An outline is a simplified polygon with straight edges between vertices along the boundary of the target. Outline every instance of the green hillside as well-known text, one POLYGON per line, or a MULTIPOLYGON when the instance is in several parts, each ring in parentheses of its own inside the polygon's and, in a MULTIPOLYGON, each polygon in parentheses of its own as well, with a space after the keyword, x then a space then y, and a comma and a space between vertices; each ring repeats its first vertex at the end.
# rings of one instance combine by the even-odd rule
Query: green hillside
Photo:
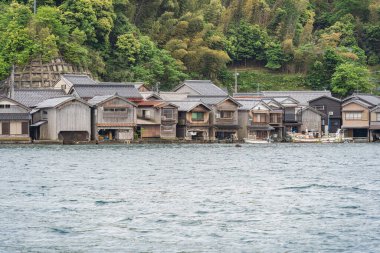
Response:
POLYGON ((61 54, 68 62, 88 69, 98 78, 107 81, 143 81, 152 85, 159 81, 163 89, 169 89, 185 78, 211 79, 221 85, 230 86, 231 76, 227 70, 233 66, 257 66, 265 71, 244 71, 241 75, 241 90, 256 89, 255 83, 261 83, 264 89, 293 89, 297 88, 328 89, 341 95, 352 93, 359 85, 362 92, 374 91, 378 78, 371 72, 380 62, 380 1, 375 0, 170 0, 36 0, 37 12, 33 15, 33 0, 0 0, 0 79, 8 77, 12 64, 21 65, 27 64, 32 59, 39 58, 46 61, 61 54))

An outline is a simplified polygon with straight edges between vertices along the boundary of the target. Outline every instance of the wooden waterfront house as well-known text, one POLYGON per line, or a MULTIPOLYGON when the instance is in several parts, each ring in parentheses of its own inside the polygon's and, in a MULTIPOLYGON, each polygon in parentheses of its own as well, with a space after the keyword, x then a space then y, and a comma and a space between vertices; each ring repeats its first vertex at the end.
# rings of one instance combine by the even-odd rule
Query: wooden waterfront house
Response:
POLYGON ((177 93, 187 93, 188 95, 199 96, 228 96, 227 92, 221 88, 217 86, 209 80, 185 80, 183 83, 176 87, 173 91, 177 93))
POLYGON ((286 137, 287 133, 300 133, 301 131, 302 119, 302 115, 301 111, 302 107, 299 102, 291 97, 285 97, 287 96, 283 97, 272 97, 272 99, 279 103, 280 103, 284 110, 283 118, 284 134, 286 137))
POLYGON ((195 101, 188 101, 172 101, 171 103, 178 106, 178 115, 177 136, 179 139, 192 140, 210 140, 210 113, 212 110, 209 106, 199 100, 195 101))
MULTIPOLYGON (((353 138, 355 140, 371 141, 370 133, 372 133, 370 126, 372 122, 371 116, 375 116, 377 111, 376 107, 380 104, 380 97, 372 95, 366 94, 355 94, 343 100, 342 109, 342 122, 343 120, 342 128, 344 131, 345 137, 353 138), (372 114, 372 109, 376 113, 372 114)), ((376 120, 375 123, 372 127, 376 129, 376 120)))
POLYGON ((137 105, 116 94, 114 95, 96 96, 87 102, 92 105, 92 135, 91 139, 99 141, 110 140, 118 140, 120 141, 133 140, 137 121, 136 110, 137 105))
POLYGON ((318 138, 322 136, 322 118, 327 116, 325 114, 317 110, 312 107, 308 106, 301 109, 302 119, 301 132, 308 135, 312 134, 314 138, 318 138))
POLYGON ((380 105, 377 105, 377 106, 370 110, 370 141, 380 141, 380 105))
POLYGON ((264 102, 271 108, 270 115, 269 125, 274 128, 273 134, 272 134, 271 138, 276 141, 281 141, 283 140, 284 130, 283 120, 284 116, 284 107, 278 102, 273 99, 269 98, 263 98, 262 101, 264 102))
POLYGON ((237 138, 237 132, 239 128, 238 121, 238 108, 242 105, 237 101, 229 96, 188 96, 188 100, 193 101, 199 100, 206 104, 212 109, 210 113, 210 140, 224 140, 228 139, 231 140, 237 138))
POLYGON ((342 101, 336 98, 328 96, 323 96, 316 98, 309 101, 309 106, 315 109, 320 112, 325 116, 322 117, 321 126, 322 132, 325 134, 331 133, 335 133, 341 128, 342 120, 341 112, 342 106, 342 101))
POLYGON ((137 114, 137 133, 140 138, 151 138, 172 139, 176 139, 176 128, 178 120, 178 107, 174 104, 160 100, 153 100, 149 101, 141 101, 138 103, 137 114))
POLYGON ((71 96, 65 96, 67 97, 51 98, 39 103, 32 111, 32 131, 31 135, 33 139, 38 140, 63 141, 89 141, 91 133, 91 110, 90 106, 87 102, 71 96))
POLYGON ((4 141, 19 142, 30 142, 29 131, 30 113, 29 115, 30 109, 14 100, 4 96, 0 96, 0 142, 4 141))
POLYGON ((239 99, 238 102, 243 106, 239 108, 239 124, 238 139, 242 139, 246 138, 254 140, 266 140, 272 138, 275 128, 270 125, 271 114, 272 110, 265 102, 260 99, 239 99))

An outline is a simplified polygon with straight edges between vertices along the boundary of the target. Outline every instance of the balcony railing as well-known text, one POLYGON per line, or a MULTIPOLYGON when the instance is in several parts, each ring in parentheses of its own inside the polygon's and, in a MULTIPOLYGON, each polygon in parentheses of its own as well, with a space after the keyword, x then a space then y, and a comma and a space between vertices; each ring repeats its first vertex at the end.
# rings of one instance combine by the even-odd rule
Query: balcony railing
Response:
POLYGON ((301 122, 302 120, 301 116, 298 114, 285 114, 284 117, 284 122, 301 122))

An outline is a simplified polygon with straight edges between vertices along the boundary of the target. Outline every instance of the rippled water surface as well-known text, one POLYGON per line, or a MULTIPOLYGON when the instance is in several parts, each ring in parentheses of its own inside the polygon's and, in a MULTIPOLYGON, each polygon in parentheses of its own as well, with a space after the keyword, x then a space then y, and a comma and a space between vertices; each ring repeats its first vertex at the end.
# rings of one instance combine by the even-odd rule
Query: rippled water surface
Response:
POLYGON ((114 146, 0 146, 0 252, 380 252, 380 144, 342 144, 338 145, 308 144, 274 144, 270 145, 243 145, 239 149, 233 145, 148 145, 114 146))

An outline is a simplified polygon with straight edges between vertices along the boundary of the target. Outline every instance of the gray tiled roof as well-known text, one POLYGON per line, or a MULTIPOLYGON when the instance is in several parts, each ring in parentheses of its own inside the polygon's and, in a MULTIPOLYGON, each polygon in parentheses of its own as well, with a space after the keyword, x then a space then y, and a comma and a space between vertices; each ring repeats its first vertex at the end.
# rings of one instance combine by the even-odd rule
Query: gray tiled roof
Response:
POLYGON ((81 85, 83 84, 73 86, 74 89, 77 93, 79 97, 84 98, 92 98, 96 96, 112 95, 116 94, 122 97, 129 98, 142 98, 142 97, 139 92, 134 85, 130 85, 123 83, 97 83, 99 84, 85 85, 81 85))
POLYGON ((168 92, 160 92, 159 94, 162 99, 168 101, 176 101, 187 100, 188 94, 186 93, 168 92))
POLYGON ((200 101, 194 100, 196 101, 170 101, 170 103, 175 105, 178 106, 178 111, 189 111, 194 108, 198 106, 198 105, 202 105, 211 110, 207 105, 200 101))
POLYGON ((97 82, 89 77, 88 75, 84 75, 66 74, 61 75, 67 80, 74 85, 77 84, 96 84, 97 82))
POLYGON ((115 95, 107 95, 103 96, 96 96, 86 102, 90 103, 88 104, 95 105, 101 103, 106 100, 114 96, 115 95))
MULTIPOLYGON (((217 86, 209 80, 185 80, 183 84, 189 87, 201 95, 210 96, 219 96, 217 95, 224 96, 222 95, 226 96, 229 94, 224 91, 224 90, 217 86)), ((180 85, 178 88, 181 87, 180 85)))
POLYGON ((275 97, 288 96, 300 102, 300 104, 305 106, 308 105, 308 101, 309 101, 322 96, 326 96, 330 97, 332 96, 330 91, 262 91, 263 95, 267 97, 275 97))
POLYGON ((215 105, 219 103, 229 97, 227 96, 188 96, 188 100, 199 100, 208 105, 215 105))
POLYGON ((34 107, 38 104, 47 99, 56 97, 65 96, 65 92, 63 90, 59 89, 15 89, 14 96, 14 100, 28 107, 34 107))
POLYGON ((66 96, 64 97, 52 98, 45 100, 37 105, 36 109, 49 108, 53 108, 61 104, 71 100, 76 99, 72 96, 66 96))
POLYGON ((373 105, 379 105, 380 103, 380 97, 378 96, 366 94, 364 95, 355 95, 355 97, 356 97, 367 102, 368 102, 373 105))
POLYGON ((0 120, 29 120, 30 118, 30 114, 28 113, 0 113, 0 120))
POLYGON ((255 105, 261 101, 261 99, 243 99, 245 100, 241 99, 243 100, 237 100, 242 106, 238 109, 241 110, 251 110, 255 105))

